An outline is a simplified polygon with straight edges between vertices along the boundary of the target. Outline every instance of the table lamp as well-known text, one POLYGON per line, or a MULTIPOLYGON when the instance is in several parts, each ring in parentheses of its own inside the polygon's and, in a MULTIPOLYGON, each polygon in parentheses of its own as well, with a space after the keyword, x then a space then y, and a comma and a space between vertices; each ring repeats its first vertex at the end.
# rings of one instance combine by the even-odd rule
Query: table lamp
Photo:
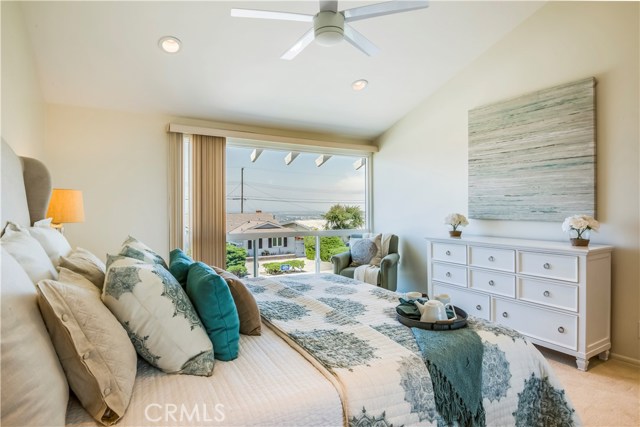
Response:
POLYGON ((53 189, 46 216, 48 218, 52 218, 52 227, 56 228, 63 234, 63 224, 67 223, 84 222, 84 217, 83 196, 81 190, 63 189, 57 189, 53 189))

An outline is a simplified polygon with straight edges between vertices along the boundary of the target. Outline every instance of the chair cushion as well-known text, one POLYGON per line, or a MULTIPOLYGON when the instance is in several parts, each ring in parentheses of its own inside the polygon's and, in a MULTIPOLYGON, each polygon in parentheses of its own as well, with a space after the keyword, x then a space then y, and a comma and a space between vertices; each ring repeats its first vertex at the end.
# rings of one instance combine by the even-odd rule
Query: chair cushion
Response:
POLYGON ((347 267, 340 272, 340 275, 350 278, 354 279, 354 274, 356 267, 347 267))

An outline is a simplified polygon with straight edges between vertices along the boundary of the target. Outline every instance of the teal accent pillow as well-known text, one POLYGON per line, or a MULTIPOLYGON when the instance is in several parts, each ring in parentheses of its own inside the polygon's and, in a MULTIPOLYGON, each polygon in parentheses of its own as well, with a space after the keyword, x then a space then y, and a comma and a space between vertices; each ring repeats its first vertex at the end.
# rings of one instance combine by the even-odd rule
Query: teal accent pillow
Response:
POLYGON ((170 272, 182 286, 184 288, 186 285, 189 268, 195 261, 187 255, 180 249, 176 248, 170 252, 170 259, 169 270, 170 272))
POLYGON ((195 262, 190 266, 187 279, 186 291, 198 314, 213 345, 215 358, 220 360, 227 361, 237 358, 240 334, 239 329, 240 324, 237 309, 226 281, 207 265, 200 262, 195 262))

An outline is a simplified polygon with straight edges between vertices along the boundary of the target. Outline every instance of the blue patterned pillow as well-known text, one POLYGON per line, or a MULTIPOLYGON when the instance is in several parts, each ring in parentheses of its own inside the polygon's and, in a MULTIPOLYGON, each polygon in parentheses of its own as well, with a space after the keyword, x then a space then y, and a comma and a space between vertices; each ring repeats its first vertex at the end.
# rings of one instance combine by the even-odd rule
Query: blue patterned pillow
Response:
POLYGON ((378 251, 378 248, 372 239, 360 239, 354 243, 350 250, 351 254, 352 261, 351 266, 356 266, 365 265, 369 264, 371 260, 375 257, 378 251))
POLYGON ((123 243, 122 248, 119 254, 127 257, 134 258, 147 263, 159 264, 166 269, 169 269, 164 259, 141 241, 131 236, 129 236, 123 243))
POLYGON ((125 328, 138 354, 151 364, 167 373, 178 373, 208 376, 212 374, 214 361, 212 344, 194 308, 185 292, 173 276, 161 266, 156 264, 136 264, 126 260, 116 260, 110 266, 107 271, 102 299, 105 304, 125 328))
POLYGON ((216 359, 227 361, 237 358, 240 334, 239 329, 240 325, 238 313, 230 290, 225 280, 206 264, 196 261, 189 269, 186 291, 194 305, 205 327, 214 349, 216 359))

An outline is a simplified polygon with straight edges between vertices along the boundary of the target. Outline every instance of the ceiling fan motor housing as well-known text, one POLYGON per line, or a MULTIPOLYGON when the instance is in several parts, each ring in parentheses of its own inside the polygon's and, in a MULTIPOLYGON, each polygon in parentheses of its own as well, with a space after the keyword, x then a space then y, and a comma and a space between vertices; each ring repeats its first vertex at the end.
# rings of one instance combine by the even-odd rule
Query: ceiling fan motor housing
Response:
POLYGON ((344 28, 344 17, 341 13, 330 11, 322 11, 314 16, 314 36, 317 43, 323 46, 331 46, 336 44, 343 40, 344 28))

